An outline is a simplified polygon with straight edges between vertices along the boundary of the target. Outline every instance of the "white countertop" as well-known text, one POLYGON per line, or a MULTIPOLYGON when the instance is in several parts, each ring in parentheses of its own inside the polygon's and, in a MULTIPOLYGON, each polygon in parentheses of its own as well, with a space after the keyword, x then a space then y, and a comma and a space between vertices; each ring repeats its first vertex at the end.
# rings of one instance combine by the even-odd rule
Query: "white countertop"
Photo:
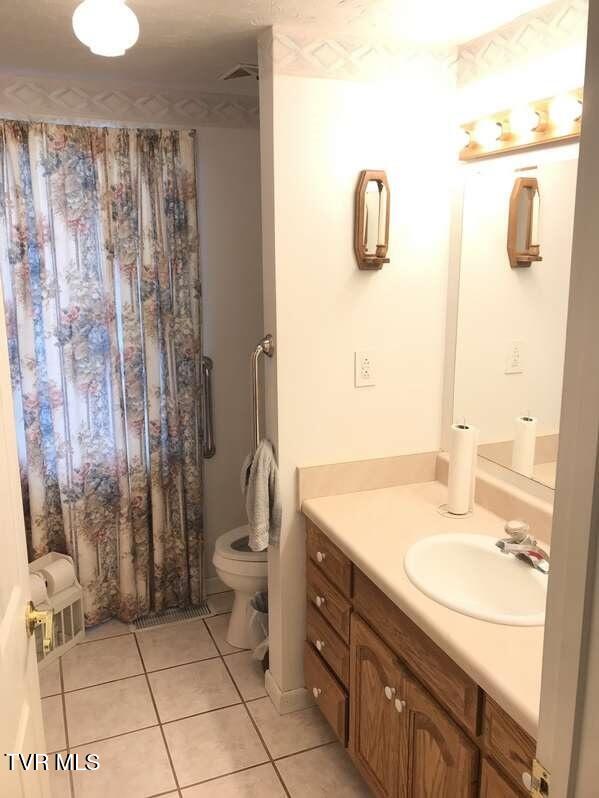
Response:
POLYGON ((500 625, 468 617, 445 607, 430 599, 411 583, 404 570, 404 555, 412 543, 429 535, 456 532, 487 534, 498 539, 505 536, 503 528, 505 520, 477 505, 472 516, 462 519, 447 518, 439 514, 438 507, 447 499, 447 488, 437 481, 305 500, 301 510, 399 607, 517 722, 536 739, 538 724, 544 628, 500 625))

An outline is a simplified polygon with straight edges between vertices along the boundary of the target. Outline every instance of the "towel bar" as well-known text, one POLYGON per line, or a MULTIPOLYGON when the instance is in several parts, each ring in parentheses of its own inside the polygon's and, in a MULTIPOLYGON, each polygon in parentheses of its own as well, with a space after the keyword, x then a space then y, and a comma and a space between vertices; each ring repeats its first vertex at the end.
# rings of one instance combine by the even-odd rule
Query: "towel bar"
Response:
POLYGON ((202 410, 204 434, 203 435, 203 449, 202 454, 205 459, 210 459, 215 455, 216 449, 214 439, 213 405, 212 394, 212 376, 213 362, 211 358, 207 356, 202 356, 202 383, 203 387, 202 396, 202 410))
POLYGON ((252 393, 253 406, 252 425, 252 457, 255 453, 261 440, 260 427, 260 403, 259 384, 258 363, 261 353, 272 358, 274 351, 274 341, 272 335, 267 334, 259 343, 251 355, 251 371, 252 393))

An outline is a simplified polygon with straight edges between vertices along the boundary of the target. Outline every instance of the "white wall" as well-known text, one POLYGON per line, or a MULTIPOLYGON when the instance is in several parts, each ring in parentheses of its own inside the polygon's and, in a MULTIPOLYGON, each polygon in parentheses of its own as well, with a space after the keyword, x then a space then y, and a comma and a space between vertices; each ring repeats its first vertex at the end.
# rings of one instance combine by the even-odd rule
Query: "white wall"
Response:
POLYGON ((542 150, 467 167, 464 196, 454 403, 454 420, 465 418, 480 429, 480 442, 508 441, 514 437, 514 418, 529 413, 539 418, 538 435, 558 433, 559 425, 578 155, 577 146, 542 150), (541 199, 540 240, 542 261, 534 263, 528 268, 510 268, 506 247, 510 193, 518 176, 531 176, 538 180, 541 199), (521 342, 523 374, 505 374, 508 353, 514 341, 521 342), (521 165, 538 167, 528 172, 514 172, 521 165))
POLYGON ((282 692, 303 687, 302 656, 305 599, 303 522, 295 510, 295 473, 297 466, 385 456, 439 448, 440 437, 449 211, 450 136, 447 104, 453 87, 448 72, 437 67, 433 77, 422 67, 399 81, 371 84, 276 74, 261 81, 262 159, 265 248, 265 318, 276 324, 276 385, 271 387, 277 401, 269 413, 269 431, 277 444, 284 505, 284 525, 280 549, 270 551, 269 591, 271 606, 271 673, 282 692), (353 252, 354 191, 361 169, 386 169, 391 187, 390 263, 379 272, 359 272, 353 252), (376 387, 356 389, 353 383, 354 350, 372 349, 376 364, 376 387))
POLYGON ((206 572, 210 578, 216 575, 211 561, 215 541, 219 534, 247 521, 239 485, 240 467, 249 449, 251 436, 249 355, 262 333, 259 144, 258 131, 253 129, 202 128, 198 132, 198 170, 201 266, 202 270, 204 352, 214 360, 213 388, 216 456, 205 462, 205 508, 206 572))

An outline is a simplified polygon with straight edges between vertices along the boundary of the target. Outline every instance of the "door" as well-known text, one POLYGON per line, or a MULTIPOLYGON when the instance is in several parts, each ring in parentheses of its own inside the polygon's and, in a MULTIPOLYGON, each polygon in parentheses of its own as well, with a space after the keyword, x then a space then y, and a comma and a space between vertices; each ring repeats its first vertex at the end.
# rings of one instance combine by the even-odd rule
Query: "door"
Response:
POLYGON ((30 596, 23 515, 14 427, 12 400, 3 304, 0 291, 0 594, 0 795, 4 798, 50 798, 48 775, 43 771, 24 770, 19 766, 13 772, 9 768, 8 753, 45 753, 45 745, 34 638, 29 636, 26 627, 26 613, 30 596))
POLYGON ((403 798, 475 798, 478 776, 478 750, 422 686, 408 675, 405 682, 405 702, 402 715, 405 723, 401 741, 399 796, 403 798))
POLYGON ((381 798, 397 795, 399 769, 400 715, 395 706, 395 700, 399 693, 403 670, 392 653, 357 614, 353 612, 351 622, 350 726, 350 753, 356 765, 374 793, 381 798))

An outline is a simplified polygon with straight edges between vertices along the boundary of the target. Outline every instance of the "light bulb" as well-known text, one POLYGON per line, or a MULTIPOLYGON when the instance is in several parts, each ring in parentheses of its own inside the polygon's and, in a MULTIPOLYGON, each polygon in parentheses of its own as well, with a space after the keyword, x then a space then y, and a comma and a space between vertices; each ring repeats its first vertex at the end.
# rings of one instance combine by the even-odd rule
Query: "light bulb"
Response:
POLYGON ((471 142, 471 135, 469 131, 463 128, 459 128, 457 134, 456 142, 458 150, 460 151, 470 146, 471 142))
POLYGON ((582 101, 573 95, 564 95, 556 97, 551 103, 550 108, 550 117, 555 126, 562 129, 572 127, 575 121, 580 119, 582 112, 582 101))
POLYGON ((93 54, 111 57, 124 55, 126 50, 135 44, 139 36, 139 24, 135 13, 125 4, 125 0, 84 0, 74 11, 72 21, 74 33, 81 42, 90 48, 93 54))
POLYGON ((497 141, 501 138, 503 131, 502 124, 493 120, 487 119, 483 119, 477 124, 475 132, 476 139, 484 148, 492 148, 496 146, 497 141))
POLYGON ((527 136, 538 128, 541 121, 540 114, 529 106, 513 109, 510 115, 510 128, 512 132, 519 136, 527 136))

